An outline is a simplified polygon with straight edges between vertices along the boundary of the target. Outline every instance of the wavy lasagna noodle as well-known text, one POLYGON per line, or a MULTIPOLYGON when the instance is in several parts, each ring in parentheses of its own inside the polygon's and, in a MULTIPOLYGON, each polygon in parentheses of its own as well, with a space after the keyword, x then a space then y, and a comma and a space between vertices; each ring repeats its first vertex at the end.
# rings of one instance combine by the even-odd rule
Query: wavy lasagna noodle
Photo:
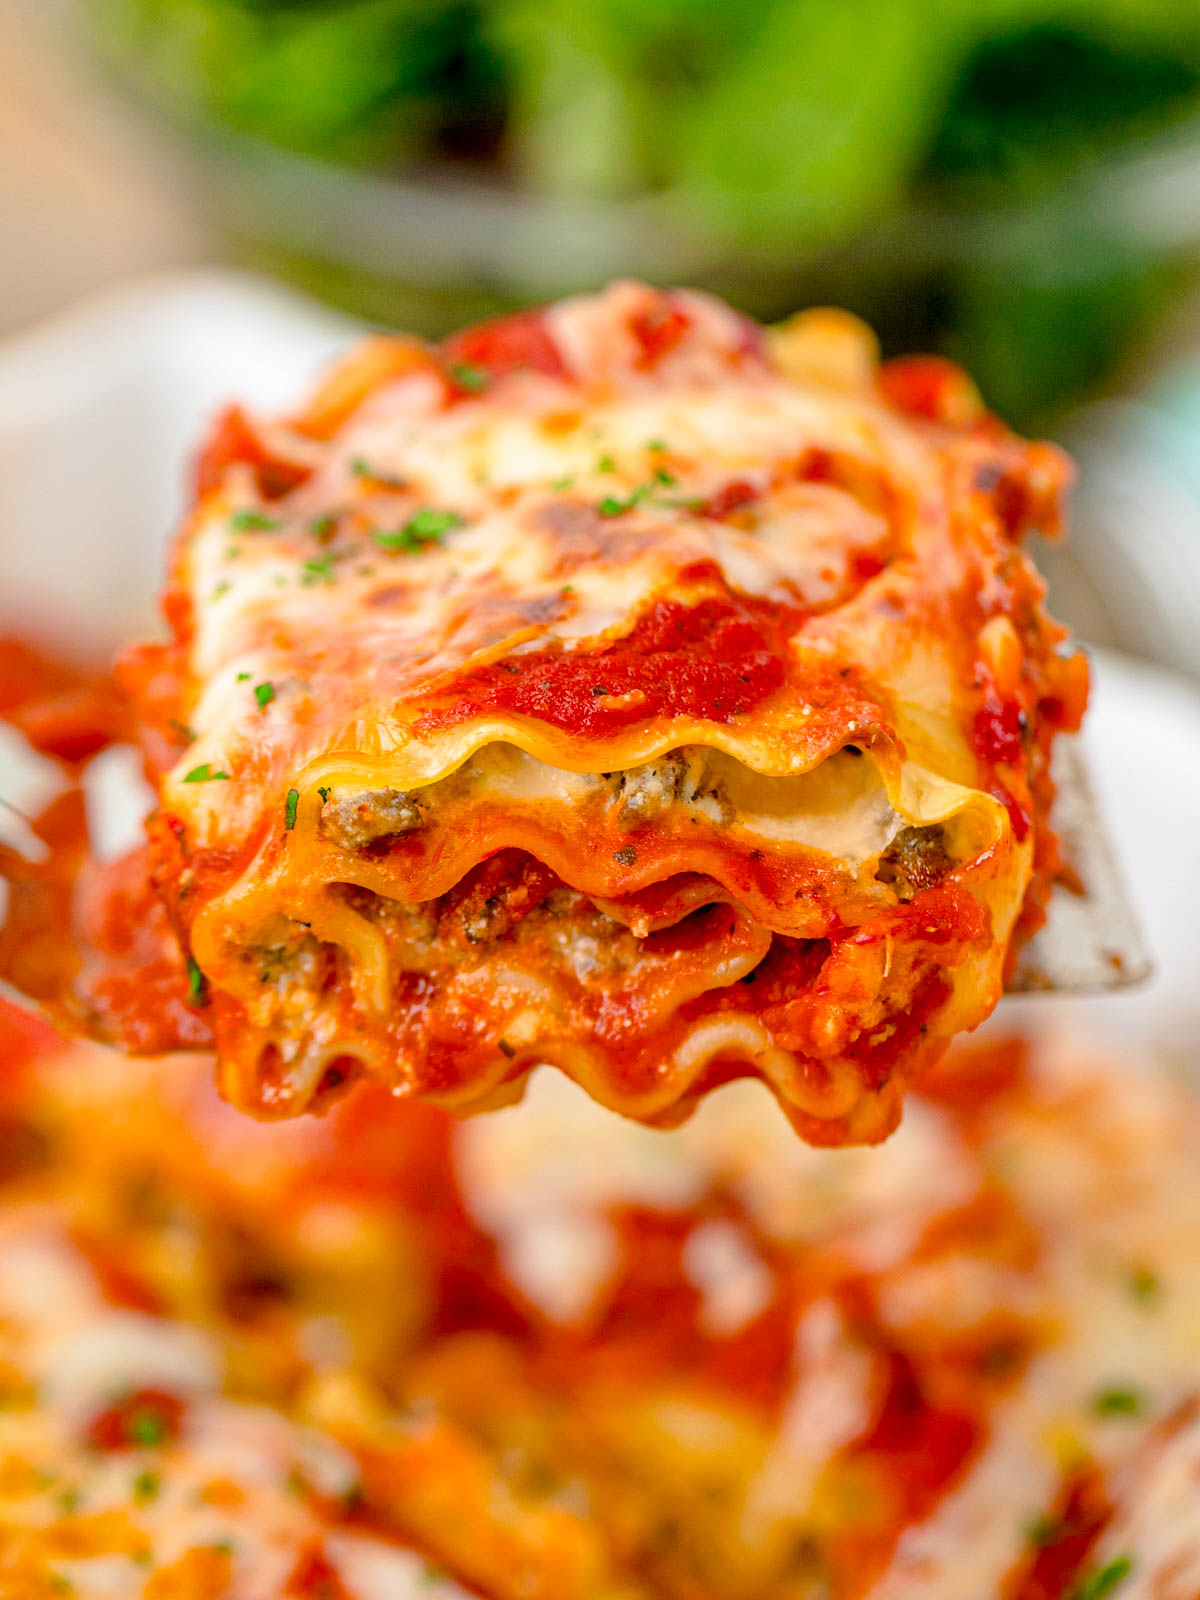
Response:
POLYGON ((269 1116, 303 1111, 363 1072, 401 1093, 468 1110, 511 1099, 534 1063, 556 1064, 603 1103, 645 1122, 677 1121, 712 1085, 749 1072, 765 1079, 800 1132, 814 1143, 876 1140, 894 1127, 904 1086, 954 1033, 977 1024, 998 1000, 1014 938, 1036 919, 1056 862, 1046 819, 1051 736, 1079 721, 1087 672, 1043 610, 1043 587, 1017 542, 1028 527, 1054 530, 1067 467, 1054 447, 1017 440, 983 409, 961 373, 932 360, 878 366, 866 330, 840 313, 814 312, 768 334, 705 296, 625 285, 461 334, 440 348, 380 339, 350 358, 299 416, 268 426, 228 413, 203 456, 197 505, 177 541, 166 599, 173 642, 132 652, 123 667, 159 777, 153 876, 209 1005, 225 1093, 238 1105, 269 1116))
POLYGON ((1121 1062, 1107 1065, 1063 1049, 995 1044, 926 1077, 896 1138, 881 1150, 835 1154, 807 1149, 749 1084, 713 1098, 669 1141, 606 1113, 558 1075, 539 1074, 525 1104, 467 1122, 366 1089, 322 1118, 262 1126, 219 1103, 202 1062, 144 1063, 49 1045, 22 1072, 13 1057, 30 1024, 0 1007, 0 1589, 13 1597, 280 1600, 764 1600, 1079 1600, 1191 1600, 1200 1590, 1199 1186, 1195 1092, 1121 1062))

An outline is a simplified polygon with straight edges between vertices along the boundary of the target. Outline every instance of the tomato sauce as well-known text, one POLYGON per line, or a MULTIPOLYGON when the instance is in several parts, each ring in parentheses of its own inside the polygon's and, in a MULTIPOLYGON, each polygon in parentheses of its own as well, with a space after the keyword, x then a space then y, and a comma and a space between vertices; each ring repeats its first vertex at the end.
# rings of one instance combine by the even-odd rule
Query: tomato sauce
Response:
POLYGON ((479 368, 495 379, 522 370, 529 370, 560 379, 567 377, 566 367, 549 331, 544 313, 536 309, 515 312, 480 324, 453 335, 442 343, 439 350, 446 362, 479 368))
POLYGON ((183 1401, 176 1394, 148 1387, 135 1390, 93 1417, 86 1431, 87 1442, 95 1449, 108 1452, 161 1447, 174 1441, 179 1436, 185 1409, 183 1401))
POLYGON ((629 326, 639 350, 635 364, 642 370, 652 369, 681 343, 691 326, 691 318, 669 294, 662 294, 651 304, 634 312, 629 320, 629 326))
POLYGON ((337 1571, 318 1545, 303 1552, 288 1579, 284 1593, 286 1600, 356 1600, 351 1592, 343 1583, 337 1571))
POLYGON ((534 717, 580 737, 598 739, 659 718, 685 717, 724 724, 756 708, 783 685, 787 669, 786 627, 773 606, 729 593, 688 606, 673 600, 658 600, 626 636, 587 653, 554 649, 532 651, 492 663, 460 678, 453 699, 424 713, 416 725, 423 734, 491 711, 534 717))
POLYGON ((1099 1471, 1084 1467, 1065 1484, 1049 1516, 1031 1530, 1031 1553, 1024 1566, 1005 1589, 1003 1600, 1063 1600, 1083 1571, 1090 1555, 1111 1517, 1111 1507, 1099 1471))

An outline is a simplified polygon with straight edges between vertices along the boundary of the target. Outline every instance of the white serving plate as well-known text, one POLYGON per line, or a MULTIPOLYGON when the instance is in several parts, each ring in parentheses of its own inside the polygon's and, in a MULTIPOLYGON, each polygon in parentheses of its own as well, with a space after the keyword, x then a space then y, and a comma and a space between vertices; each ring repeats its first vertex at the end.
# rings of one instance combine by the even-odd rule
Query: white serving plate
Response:
MULTIPOLYGON (((93 299, 0 348, 0 630, 28 631, 77 656, 104 656, 132 634, 155 629, 154 608, 166 538, 183 505, 187 466, 208 417, 229 398, 267 409, 291 404, 361 326, 254 277, 223 272, 162 277, 93 299)), ((1040 997, 1002 1002, 998 1024, 1052 1023, 1137 1053, 1151 1040, 1187 1061, 1200 1061, 1193 1044, 1200 1010, 1200 694, 1185 680, 1116 656, 1101 655, 1084 739, 1102 804, 1158 970, 1142 989, 1093 1000, 1040 997)), ((119 758, 98 773, 93 817, 110 849, 124 843, 135 828, 139 796, 119 758)), ((29 808, 48 777, 11 736, 0 738, 0 799, 29 808)))

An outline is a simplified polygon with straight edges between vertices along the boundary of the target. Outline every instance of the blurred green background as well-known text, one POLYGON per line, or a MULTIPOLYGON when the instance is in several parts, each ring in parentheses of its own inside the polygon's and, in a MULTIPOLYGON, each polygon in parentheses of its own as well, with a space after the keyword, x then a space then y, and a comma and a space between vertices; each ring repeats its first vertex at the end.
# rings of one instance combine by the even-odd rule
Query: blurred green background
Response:
POLYGON ((887 349, 937 348, 967 362, 990 401, 1019 424, 1035 427, 1110 380, 1139 338, 1194 274, 1200 225, 1185 200, 1200 189, 1200 7, 1187 0, 605 0, 85 0, 93 46, 124 83, 162 112, 200 164, 211 203, 250 258, 380 322, 413 324, 430 332, 522 300, 569 292, 621 271, 711 286, 766 318, 818 299, 850 306, 878 327, 887 349))

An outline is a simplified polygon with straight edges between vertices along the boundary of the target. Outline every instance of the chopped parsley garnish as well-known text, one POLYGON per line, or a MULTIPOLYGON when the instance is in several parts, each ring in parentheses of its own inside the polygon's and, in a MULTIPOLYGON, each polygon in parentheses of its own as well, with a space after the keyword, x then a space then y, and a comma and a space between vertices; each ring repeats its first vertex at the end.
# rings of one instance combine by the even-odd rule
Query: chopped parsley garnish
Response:
POLYGON ((404 479, 375 467, 364 458, 356 457, 350 463, 351 471, 360 478, 368 478, 388 488, 399 489, 404 488, 404 479))
POLYGON ((211 592, 211 599, 218 599, 228 592, 233 587, 229 579, 220 579, 211 592))
POLYGON ((1102 1600, 1111 1595, 1132 1571, 1133 1561, 1129 1555, 1122 1554, 1084 1577, 1069 1593, 1069 1600, 1102 1600))
POLYGON ((487 388, 491 380, 491 374, 484 368, 468 363, 454 363, 449 364, 447 370, 454 381, 460 388, 477 393, 487 388))
POLYGON ((653 438, 646 441, 645 446, 646 450, 651 452, 660 453, 667 451, 668 447, 664 440, 657 438, 653 438))
POLYGON ((317 791, 323 803, 327 801, 331 790, 327 787, 318 787, 317 791))
POLYGON ((329 513, 312 518, 309 522, 308 527, 310 533, 319 543, 324 544, 332 540, 336 532, 338 519, 329 513))
POLYGON ((135 1500, 140 1503, 149 1503, 157 1497, 161 1484, 161 1479, 158 1473, 144 1469, 134 1477, 132 1488, 135 1500))
POLYGON ((550 487, 554 492, 562 492, 572 487, 575 482, 575 477, 572 473, 556 479, 551 482, 550 487))
POLYGON ((653 481, 637 485, 624 500, 609 495, 599 502, 597 509, 602 516, 613 517, 623 514, 633 509, 652 493, 657 485, 653 481))
POLYGON ((1094 1397, 1093 1408, 1099 1416, 1138 1416, 1145 1408, 1145 1396, 1137 1389, 1126 1386, 1112 1386, 1098 1391, 1094 1397))
POLYGON ((294 829, 296 823, 299 797, 299 791, 295 789, 290 789, 287 794, 285 808, 285 826, 288 831, 294 829))
POLYGON ((127 1419, 126 1430, 129 1438, 132 1442, 145 1447, 154 1447, 163 1444, 167 1434, 167 1423, 162 1414, 154 1407, 140 1407, 127 1419))
POLYGON ((230 776, 225 770, 213 770, 211 763, 203 763, 191 769, 184 777, 182 781, 186 783, 195 783, 220 780, 229 780, 230 776))
POLYGON ((193 956, 189 956, 187 961, 188 983, 188 994, 189 1002, 195 1006, 201 1006, 207 1004, 207 984, 204 974, 193 956))
POLYGON ((1159 1296, 1161 1289, 1161 1281, 1156 1271, 1144 1262, 1133 1265, 1129 1275, 1129 1290, 1134 1299, 1145 1305, 1153 1303, 1159 1296))
POLYGON ((613 473, 617 470, 615 460, 611 455, 605 454, 599 458, 596 464, 596 471, 599 473, 613 473))
POLYGON ((674 487, 678 481, 674 475, 662 467, 655 469, 654 477, 656 482, 661 485, 667 487, 674 487))
POLYGON ((273 684, 268 681, 256 685, 254 691, 257 704, 260 709, 264 708, 276 698, 276 694, 273 684))
POLYGON ((1033 1519, 1025 1528, 1026 1541, 1035 1548, 1042 1549, 1059 1542, 1065 1531, 1065 1525, 1060 1517, 1049 1514, 1043 1514, 1033 1519))
POLYGON ((240 683, 246 681, 251 677, 251 673, 248 671, 241 671, 236 676, 236 681, 240 683))
POLYGON ((375 529, 372 537, 382 549, 391 551, 417 552, 431 544, 440 543, 447 533, 464 525, 465 518, 457 511, 426 507, 417 511, 401 529, 392 531, 375 529))
POLYGON ((334 561, 332 555, 325 555, 304 561, 302 583, 310 586, 320 581, 329 582, 334 581, 334 561))
POLYGON ((231 527, 238 531, 267 531, 279 527, 279 519, 258 511, 249 509, 242 509, 234 512, 229 519, 231 527))

